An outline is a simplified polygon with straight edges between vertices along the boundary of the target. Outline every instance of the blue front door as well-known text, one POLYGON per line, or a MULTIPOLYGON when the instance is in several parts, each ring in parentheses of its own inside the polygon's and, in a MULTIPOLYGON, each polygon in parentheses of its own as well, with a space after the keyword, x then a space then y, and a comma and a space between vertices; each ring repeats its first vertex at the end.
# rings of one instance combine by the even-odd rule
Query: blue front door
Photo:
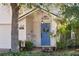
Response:
POLYGON ((50 24, 48 23, 44 23, 42 24, 41 25, 41 43, 42 47, 44 45, 50 45, 50 38, 49 34, 50 30, 50 24))

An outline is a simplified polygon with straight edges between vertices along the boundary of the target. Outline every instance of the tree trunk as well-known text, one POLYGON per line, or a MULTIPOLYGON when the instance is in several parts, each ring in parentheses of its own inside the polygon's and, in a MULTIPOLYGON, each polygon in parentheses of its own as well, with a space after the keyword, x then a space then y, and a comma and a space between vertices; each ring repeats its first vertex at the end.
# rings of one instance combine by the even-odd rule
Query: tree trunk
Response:
POLYGON ((11 3, 10 6, 11 4, 12 12, 12 19, 11 32, 11 51, 19 51, 19 47, 18 34, 18 13, 19 9, 17 3, 11 3))

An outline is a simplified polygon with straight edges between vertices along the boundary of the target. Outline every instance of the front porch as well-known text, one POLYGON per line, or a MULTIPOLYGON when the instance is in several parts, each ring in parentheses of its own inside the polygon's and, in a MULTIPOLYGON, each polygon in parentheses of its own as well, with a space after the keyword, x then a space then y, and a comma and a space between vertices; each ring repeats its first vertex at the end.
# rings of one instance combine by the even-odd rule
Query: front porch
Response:
POLYGON ((56 47, 56 40, 54 36, 50 36, 50 32, 51 33, 55 35, 56 34, 57 26, 56 22, 54 21, 55 17, 55 16, 48 15, 48 13, 44 11, 38 10, 34 12, 29 15, 22 18, 19 22, 19 40, 26 41, 32 41, 34 46, 37 47, 56 47), (43 29, 46 30, 48 31, 43 31, 43 29), (50 25, 47 25, 48 24, 50 25))

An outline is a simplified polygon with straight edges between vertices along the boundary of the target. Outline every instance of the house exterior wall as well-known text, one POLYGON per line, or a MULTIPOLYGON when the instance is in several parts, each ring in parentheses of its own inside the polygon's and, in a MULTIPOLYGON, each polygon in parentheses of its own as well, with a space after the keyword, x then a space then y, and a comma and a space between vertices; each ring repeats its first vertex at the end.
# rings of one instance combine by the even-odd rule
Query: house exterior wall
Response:
POLYGON ((18 31, 19 35, 18 38, 19 36, 19 40, 25 41, 26 39, 26 18, 24 18, 24 20, 18 22, 18 25, 19 29, 18 27, 19 33, 18 31), (20 28, 23 27, 23 29, 20 28))
POLYGON ((41 47, 41 26, 39 25, 41 25, 40 21, 41 23, 40 16, 40 15, 36 13, 34 13, 34 17, 33 24, 33 42, 36 47, 41 47))
POLYGON ((10 49, 11 47, 11 27, 10 29, 11 25, 9 24, 3 24, 1 25, 0 23, 0 48, 3 49, 10 49))
MULTIPOLYGON (((41 44, 41 24, 42 18, 45 14, 46 17, 47 15, 49 19, 48 19, 43 22, 47 23, 50 23, 50 32, 54 32, 52 33, 56 34, 57 27, 56 29, 57 26, 56 21, 55 23, 54 18, 57 18, 53 15, 50 15, 50 17, 47 13, 43 12, 45 13, 39 11, 33 14, 36 14, 34 15, 35 17, 33 23, 34 38, 32 39, 34 39, 34 43, 36 47, 42 47, 41 44)), ((50 37, 50 46, 48 47, 56 47, 56 38, 54 37, 50 37)))
POLYGON ((11 9, 9 5, 0 5, 0 49, 11 49, 11 16, 12 18, 11 14, 12 16, 11 12, 11 9))
POLYGON ((0 5, 0 25, 1 23, 4 24, 2 23, 7 24, 11 24, 11 22, 12 14, 10 5, 0 5))
MULTIPOLYGON (((23 29, 19 29, 18 27, 19 33, 19 40, 29 40, 28 37, 29 33, 33 34, 31 37, 31 38, 33 42, 36 47, 41 47, 41 22, 42 20, 41 19, 43 15, 43 13, 42 12, 38 11, 39 12, 35 12, 28 16, 22 19, 25 19, 21 21, 19 21, 18 25, 19 23, 19 27, 22 26, 25 28, 23 29)), ((5 4, 5 6, 1 5, 0 8, 0 48, 7 49, 11 49, 11 20, 12 16, 11 7, 10 6, 6 6, 5 4)), ((56 31, 56 25, 55 25, 56 23, 52 21, 48 21, 46 22, 50 22, 51 26, 51 32, 53 29, 55 33, 56 31), (55 26, 53 26, 54 24, 55 26)), ((54 46, 56 46, 56 42, 55 44, 56 41, 54 37, 53 37, 49 40, 51 40, 51 47, 54 46)), ((49 20, 53 20, 53 16, 49 18, 51 19, 49 20)), ((47 14, 44 13, 46 16, 47 14)))
POLYGON ((34 40, 33 39, 32 35, 33 29, 33 18, 34 20, 33 15, 30 15, 26 17, 26 39, 30 41, 34 40))
MULTIPOLYGON (((51 21, 51 29, 50 27, 51 31, 50 32, 54 34, 55 35, 56 35, 57 29, 57 24, 55 20, 57 18, 53 15, 52 14, 51 21)), ((56 37, 50 37, 51 41, 51 45, 52 47, 56 47, 56 37)))
MULTIPOLYGON (((25 31, 26 34, 26 41, 32 40, 31 41, 33 42, 34 46, 38 47, 42 47, 41 44, 41 25, 42 17, 46 15, 46 17, 47 15, 49 19, 48 19, 43 22, 47 23, 45 22, 50 23, 50 32, 54 32, 52 33, 56 34, 56 29, 57 25, 55 21, 54 20, 55 16, 50 15, 50 16, 46 13, 45 12, 37 11, 38 12, 33 12, 33 13, 25 17, 27 18, 23 20, 25 21, 26 19, 26 27, 25 25, 26 29, 26 33, 25 31)), ((54 37, 50 37, 50 46, 48 47, 56 47, 56 38, 54 37)), ((23 35, 23 34, 21 35, 22 37, 23 35)), ((23 23, 25 23, 24 21, 23 23)), ((20 32, 20 34, 21 34, 21 33, 20 32)), ((24 35, 25 35, 25 34, 24 34, 24 35)))

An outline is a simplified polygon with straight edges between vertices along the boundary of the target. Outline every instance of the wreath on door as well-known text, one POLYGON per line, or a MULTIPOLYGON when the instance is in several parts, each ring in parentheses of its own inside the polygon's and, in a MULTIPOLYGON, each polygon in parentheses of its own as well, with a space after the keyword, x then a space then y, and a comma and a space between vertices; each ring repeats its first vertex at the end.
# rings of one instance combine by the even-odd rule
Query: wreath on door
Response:
POLYGON ((43 29, 43 32, 49 32, 49 29, 45 29, 47 28, 43 29))

